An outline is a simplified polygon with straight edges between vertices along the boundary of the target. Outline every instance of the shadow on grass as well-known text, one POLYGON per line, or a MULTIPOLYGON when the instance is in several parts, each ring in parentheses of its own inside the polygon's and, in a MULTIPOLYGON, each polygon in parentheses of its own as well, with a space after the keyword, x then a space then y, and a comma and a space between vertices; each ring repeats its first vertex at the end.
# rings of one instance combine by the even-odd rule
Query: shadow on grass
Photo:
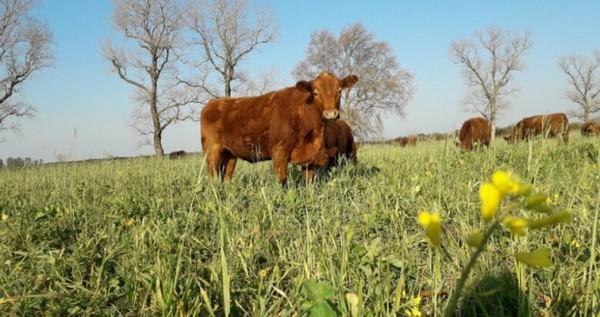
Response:
POLYGON ((517 281, 515 276, 510 272, 505 271, 495 274, 485 276, 478 281, 467 291, 463 298, 460 316, 532 316, 532 310, 527 300, 527 296, 519 290, 517 281), (519 314, 520 298, 521 300, 521 313, 519 314))
POLYGON ((343 161, 337 165, 331 167, 327 169, 320 169, 318 178, 323 181, 326 182, 332 179, 347 175, 351 177, 371 177, 376 175, 381 171, 377 166, 364 164, 359 162, 354 164, 354 163, 343 161))
MULTIPOLYGON (((352 177, 371 177, 376 175, 381 171, 377 166, 358 163, 354 164, 350 162, 343 161, 337 165, 332 166, 328 168, 317 168, 317 184, 322 183, 326 183, 336 178, 349 176, 352 177)), ((293 184, 298 187, 306 186, 305 179, 300 167, 292 166, 293 167, 288 169, 288 183, 293 184)))

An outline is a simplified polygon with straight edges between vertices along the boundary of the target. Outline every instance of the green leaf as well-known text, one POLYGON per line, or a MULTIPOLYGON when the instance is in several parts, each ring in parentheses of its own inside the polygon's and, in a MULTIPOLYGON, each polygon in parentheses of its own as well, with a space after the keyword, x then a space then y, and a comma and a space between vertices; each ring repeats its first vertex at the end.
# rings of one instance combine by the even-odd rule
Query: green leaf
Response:
POLYGON ((331 298, 335 296, 335 290, 328 284, 324 282, 318 282, 311 280, 303 283, 303 289, 304 293, 308 299, 312 302, 317 302, 321 300, 326 300, 331 298))
POLYGON ((540 229, 549 226, 555 225, 560 223, 569 221, 570 219, 570 215, 568 212, 564 211, 565 212, 561 212, 555 213, 549 216, 534 220, 529 222, 528 227, 531 229, 540 229))
POLYGON ((317 303, 311 307, 309 311, 309 315, 312 317, 333 317, 337 316, 336 311, 330 306, 328 302, 323 300, 317 303))
POLYGON ((477 248, 480 246, 483 241, 483 239, 484 237, 482 232, 480 231, 475 231, 468 236, 466 240, 467 244, 472 247, 477 248))
POLYGON ((387 256, 384 260, 393 267, 399 269, 401 269, 403 266, 403 261, 394 256, 390 255, 391 256, 387 256))
POLYGON ((551 209, 546 203, 548 196, 541 194, 532 194, 527 197, 525 204, 525 208, 529 210, 532 210, 544 213, 548 213, 552 210, 551 209))
POLYGON ((36 220, 36 221, 41 219, 47 216, 44 212, 40 211, 39 210, 36 214, 34 219, 36 220))
POLYGON ((550 258, 551 254, 551 250, 548 248, 543 248, 534 251, 528 252, 519 252, 515 254, 515 258, 520 262, 529 266, 536 267, 543 267, 550 266, 552 263, 550 258))

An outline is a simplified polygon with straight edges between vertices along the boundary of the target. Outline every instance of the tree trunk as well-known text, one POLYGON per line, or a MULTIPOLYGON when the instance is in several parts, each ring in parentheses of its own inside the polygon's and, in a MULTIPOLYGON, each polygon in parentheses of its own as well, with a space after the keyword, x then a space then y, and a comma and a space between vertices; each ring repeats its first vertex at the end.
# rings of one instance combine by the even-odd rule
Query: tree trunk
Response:
POLYGON ((162 146, 162 130, 161 130, 159 117, 156 105, 156 100, 154 100, 150 106, 151 108, 151 113, 153 125, 153 142, 156 156, 161 157, 165 154, 162 146))
POLYGON ((161 157, 165 154, 162 146, 162 131, 158 112, 157 107, 158 97, 157 99, 158 81, 158 74, 156 74, 157 64, 156 57, 153 61, 152 69, 153 67, 151 82, 152 80, 152 88, 150 92, 150 107, 153 126, 153 142, 156 156, 161 157))
POLYGON ((490 144, 492 144, 493 143, 495 139, 496 123, 496 108, 495 101, 490 101, 490 123, 491 127, 490 144))
POLYGON ((229 73, 224 76, 224 93, 226 97, 231 97, 231 90, 232 92, 231 85, 232 77, 229 73))
POLYGON ((590 120, 590 113, 589 108, 586 103, 586 106, 583 107, 584 115, 584 123, 588 123, 590 120))
POLYGON ((164 155, 164 151, 162 145, 162 132, 160 131, 154 131, 154 136, 153 141, 154 143, 155 153, 157 157, 163 157, 164 155))

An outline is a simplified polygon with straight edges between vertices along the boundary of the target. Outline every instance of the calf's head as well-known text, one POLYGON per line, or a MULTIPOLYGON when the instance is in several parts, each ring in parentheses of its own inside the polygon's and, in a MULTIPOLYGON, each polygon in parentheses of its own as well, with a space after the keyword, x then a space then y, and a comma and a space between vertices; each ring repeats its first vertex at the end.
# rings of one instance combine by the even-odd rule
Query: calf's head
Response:
POLYGON ((338 119, 339 115, 341 94, 343 89, 350 88, 358 81, 358 77, 355 75, 350 75, 340 80, 334 75, 327 72, 323 72, 315 79, 309 82, 307 81, 299 81, 296 85, 297 88, 308 92, 311 94, 308 99, 307 103, 316 107, 321 115, 322 119, 328 121, 338 119))

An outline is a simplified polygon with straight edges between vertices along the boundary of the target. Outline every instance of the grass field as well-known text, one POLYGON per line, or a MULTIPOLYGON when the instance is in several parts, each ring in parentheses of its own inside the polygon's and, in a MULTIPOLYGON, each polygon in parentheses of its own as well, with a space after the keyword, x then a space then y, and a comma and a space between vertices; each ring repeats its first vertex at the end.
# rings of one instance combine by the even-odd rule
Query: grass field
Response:
POLYGON ((460 307, 463 316, 517 316, 519 298, 526 298, 526 314, 537 316, 598 316, 600 312, 600 245, 598 241, 598 214, 600 207, 600 138, 585 139, 574 133, 566 146, 556 140, 539 139, 511 146, 500 140, 491 150, 468 153, 460 152, 451 141, 429 141, 412 148, 399 148, 388 145, 368 145, 359 149, 359 164, 336 170, 313 185, 304 185, 299 171, 293 172, 291 184, 286 190, 277 185, 269 163, 254 164, 240 163, 231 184, 209 184, 199 156, 179 160, 135 159, 125 161, 59 165, 0 172, 0 315, 155 316, 305 316, 312 302, 321 298, 340 315, 349 316, 354 308, 359 316, 427 316, 441 313, 471 250, 464 242, 467 233, 480 225, 478 188, 498 168, 509 169, 551 197, 556 209, 572 211, 572 222, 541 231, 531 231, 524 239, 512 239, 506 231, 495 237, 473 271, 460 307), (418 210, 439 210, 444 220, 442 242, 453 260, 445 259, 432 250, 416 220, 418 210), (523 281, 518 281, 512 253, 520 248, 531 249, 542 246, 553 248, 553 266, 540 269, 525 268, 523 281))

